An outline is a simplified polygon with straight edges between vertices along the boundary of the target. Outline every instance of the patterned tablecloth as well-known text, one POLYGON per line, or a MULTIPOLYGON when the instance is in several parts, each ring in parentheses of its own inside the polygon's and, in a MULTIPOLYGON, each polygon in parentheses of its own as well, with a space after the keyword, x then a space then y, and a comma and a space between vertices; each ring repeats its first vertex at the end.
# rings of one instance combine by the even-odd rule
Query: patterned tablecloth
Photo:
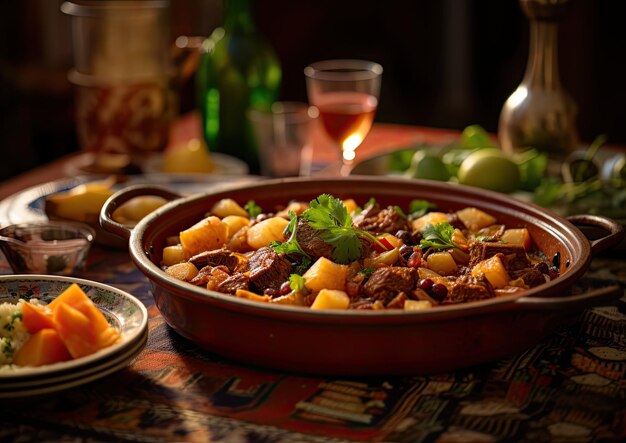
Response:
MULTIPOLYGON (((0 441, 99 441, 293 442, 382 441, 387 442, 552 441, 595 442, 626 441, 626 320, 624 300, 587 310, 574 321, 526 351, 500 361, 449 373, 427 376, 359 378, 321 378, 253 368, 201 351, 167 326, 153 304, 146 279, 130 261, 126 252, 93 249, 87 269, 80 277, 105 282, 134 294, 150 308, 149 340, 146 348, 128 368, 86 385, 52 395, 1 402, 0 407, 0 441)), ((626 260, 614 256, 595 258, 586 279, 593 284, 616 280, 626 287, 626 260)))

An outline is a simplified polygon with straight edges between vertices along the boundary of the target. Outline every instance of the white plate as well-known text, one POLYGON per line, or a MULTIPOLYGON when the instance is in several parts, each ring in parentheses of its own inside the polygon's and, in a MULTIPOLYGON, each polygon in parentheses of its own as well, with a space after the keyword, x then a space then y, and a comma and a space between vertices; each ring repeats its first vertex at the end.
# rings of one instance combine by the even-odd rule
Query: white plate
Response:
MULTIPOLYGON (((245 162, 235 157, 215 152, 211 152, 211 159, 215 167, 213 172, 200 175, 208 175, 225 176, 232 175, 239 176, 249 174, 249 167, 245 162)), ((93 173, 87 168, 94 163, 94 154, 87 152, 78 155, 69 162, 64 170, 65 175, 70 176, 83 175, 93 173)), ((141 165, 141 169, 145 174, 160 173, 166 173, 163 169, 163 164, 164 158, 162 153, 150 155, 141 165)))
POLYGON ((68 376, 47 379, 39 379, 39 383, 18 383, 9 385, 5 387, 0 387, 0 398, 15 398, 46 394, 63 390, 79 386, 99 379, 125 368, 141 353, 147 342, 148 338, 147 330, 137 343, 117 358, 110 360, 105 360, 102 364, 96 365, 84 371, 78 371, 68 376))
POLYGON ((0 366, 0 385, 21 381, 41 380, 45 382, 47 378, 80 371, 93 364, 107 361, 113 358, 117 354, 134 347, 146 332, 148 316, 147 311, 143 303, 133 296, 125 292, 110 286, 87 280, 69 277, 38 275, 8 275, 0 277, 0 302, 16 302, 20 298, 38 298, 46 302, 50 302, 72 283, 77 283, 104 314, 108 321, 120 331, 121 339, 117 343, 90 355, 69 361, 37 367, 0 366))
MULTIPOLYGON (((56 193, 67 191, 79 185, 97 180, 102 180, 103 176, 77 176, 79 177, 61 179, 28 188, 0 201, 0 227, 16 223, 48 221, 48 218, 45 213, 45 198, 56 193)), ((186 195, 204 192, 217 187, 238 183, 244 183, 253 180, 257 180, 261 177, 242 175, 244 176, 224 176, 200 174, 175 174, 155 173, 129 176, 127 181, 122 184, 115 185, 114 189, 118 190, 126 186, 138 184, 150 184, 163 186, 174 192, 186 195)))

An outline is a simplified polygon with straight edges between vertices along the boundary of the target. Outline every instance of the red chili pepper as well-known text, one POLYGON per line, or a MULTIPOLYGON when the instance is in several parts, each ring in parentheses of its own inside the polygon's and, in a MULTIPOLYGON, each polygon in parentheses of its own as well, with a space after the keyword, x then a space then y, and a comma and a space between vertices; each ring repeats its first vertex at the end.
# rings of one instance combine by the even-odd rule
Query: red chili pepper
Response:
POLYGON ((379 237, 378 240, 381 244, 385 246, 384 250, 383 247, 377 243, 373 243, 374 249, 378 252, 383 252, 388 251, 394 249, 394 246, 384 237, 379 237))

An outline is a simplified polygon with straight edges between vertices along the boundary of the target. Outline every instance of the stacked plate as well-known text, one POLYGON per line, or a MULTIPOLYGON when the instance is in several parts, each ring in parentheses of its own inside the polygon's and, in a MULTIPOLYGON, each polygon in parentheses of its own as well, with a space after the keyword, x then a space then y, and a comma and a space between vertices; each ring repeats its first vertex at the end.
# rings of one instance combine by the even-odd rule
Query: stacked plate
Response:
POLYGON ((148 339, 147 310, 140 301, 128 293, 107 285, 77 278, 40 275, 10 275, 0 277, 0 303, 15 303, 21 298, 36 298, 48 303, 57 296, 72 283, 77 283, 103 313, 111 325, 120 331, 121 338, 117 343, 88 356, 64 362, 36 367, 20 367, 9 365, 0 366, 0 398, 12 398, 46 394, 78 386, 101 378, 126 367, 143 349, 148 339))

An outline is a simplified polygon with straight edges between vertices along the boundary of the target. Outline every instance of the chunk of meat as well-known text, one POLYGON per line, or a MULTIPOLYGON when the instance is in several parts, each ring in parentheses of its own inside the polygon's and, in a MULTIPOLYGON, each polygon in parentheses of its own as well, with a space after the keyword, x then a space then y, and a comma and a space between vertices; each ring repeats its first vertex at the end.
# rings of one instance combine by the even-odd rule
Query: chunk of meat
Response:
POLYGON ((211 266, 204 266, 199 272, 190 282, 191 283, 200 286, 204 286, 210 290, 216 290, 223 281, 230 277, 230 273, 229 269, 225 266, 219 266, 215 267, 211 266))
POLYGON ((305 253, 315 260, 321 257, 332 259, 333 246, 321 239, 320 235, 320 231, 313 228, 309 225, 307 220, 303 219, 299 219, 298 222, 296 234, 296 240, 305 253))
POLYGON ((369 232, 380 233, 389 233, 394 234, 398 231, 402 230, 406 231, 410 231, 410 227, 407 218, 392 206, 383 209, 379 209, 378 205, 368 205, 362 212, 353 218, 353 225, 358 228, 369 232))
POLYGON ((482 275, 478 276, 464 275, 455 280, 448 288, 448 294, 441 304, 453 304, 488 299, 495 297, 494 289, 487 279, 482 275))
POLYGON ((227 249, 223 248, 209 251, 205 251, 195 255, 188 260, 199 268, 207 266, 217 267, 218 266, 226 266, 232 273, 239 267, 240 259, 230 251, 227 249))
POLYGON ((250 281, 261 293, 267 289, 271 289, 278 290, 283 282, 288 280, 292 270, 292 265, 283 255, 279 254, 269 247, 263 247, 253 253, 249 260, 249 273, 250 281))
POLYGON ((523 283, 530 288, 538 286, 546 282, 546 275, 539 270, 535 268, 530 268, 517 271, 511 275, 515 278, 520 278, 525 282, 523 283))
POLYGON ((246 274, 242 273, 236 273, 219 283, 216 290, 219 292, 231 294, 235 294, 238 289, 248 290, 250 285, 250 279, 246 274))
POLYGON ((519 245, 490 242, 481 242, 477 241, 471 243, 469 250, 470 259, 468 268, 473 268, 476 264, 497 254, 502 254, 504 257, 504 265, 508 272, 513 272, 531 267, 530 261, 523 246, 519 245))
POLYGON ((374 271, 368 280, 363 286, 363 291, 366 296, 375 300, 379 300, 386 304, 395 298, 400 292, 408 293, 414 289, 416 285, 417 275, 417 269, 411 268, 388 266, 378 268, 374 271))

